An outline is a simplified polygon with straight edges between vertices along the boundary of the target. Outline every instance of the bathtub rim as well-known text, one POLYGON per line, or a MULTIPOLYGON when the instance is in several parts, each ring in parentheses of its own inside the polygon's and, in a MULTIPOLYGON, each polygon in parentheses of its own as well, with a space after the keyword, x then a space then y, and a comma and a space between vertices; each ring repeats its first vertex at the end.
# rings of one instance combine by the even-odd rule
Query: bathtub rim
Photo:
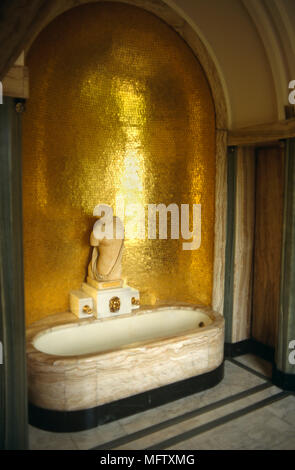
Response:
POLYGON ((93 317, 80 319, 70 312, 64 312, 60 314, 51 315, 30 325, 27 329, 27 340, 26 353, 28 360, 35 362, 44 363, 48 365, 62 366, 75 364, 81 362, 85 362, 93 360, 93 358, 103 355, 113 355, 122 350, 137 349, 143 347, 156 347, 163 343, 172 344, 180 340, 190 339, 199 335, 203 335, 205 331, 210 333, 217 328, 224 328, 224 317, 210 307, 197 304, 174 303, 172 304, 165 304, 158 306, 143 306, 129 314, 100 319, 93 317), (45 353, 41 351, 34 346, 34 342, 37 338, 53 331, 95 323, 95 324, 107 321, 114 321, 119 318, 128 318, 146 314, 154 313, 157 311, 167 310, 167 308, 174 310, 181 310, 199 311, 207 315, 213 322, 206 326, 184 331, 180 334, 171 336, 163 336, 156 339, 130 343, 119 347, 99 352, 73 355, 62 355, 45 353), (67 319, 67 323, 61 322, 65 315, 67 319), (46 319, 52 324, 46 327, 46 319))

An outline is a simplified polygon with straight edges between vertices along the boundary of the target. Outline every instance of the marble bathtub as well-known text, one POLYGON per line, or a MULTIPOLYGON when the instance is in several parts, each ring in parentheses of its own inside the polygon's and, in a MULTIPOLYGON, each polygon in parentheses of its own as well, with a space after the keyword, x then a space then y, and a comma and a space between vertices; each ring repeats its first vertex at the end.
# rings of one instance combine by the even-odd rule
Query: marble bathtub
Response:
MULTIPOLYGON (((66 414, 79 418, 82 411, 100 410, 104 416, 101 421, 98 416, 83 423, 76 424, 76 429, 88 428, 115 418, 107 406, 116 403, 122 407, 127 406, 131 397, 136 406, 136 397, 142 398, 156 390, 161 390, 169 402, 169 389, 179 383, 183 384, 202 377, 212 376, 215 370, 219 370, 223 363, 224 337, 224 318, 208 308, 198 306, 178 305, 149 308, 142 308, 131 314, 100 320, 93 318, 80 320, 71 313, 66 313, 50 316, 31 325, 27 331, 27 348, 28 390, 32 422, 42 428, 58 430, 56 426, 41 421, 58 419, 66 414)), ((215 385, 221 378, 220 372, 216 378, 210 379, 207 386, 215 385)), ((70 424, 65 424, 65 429, 73 428, 70 424)), ((202 389, 207 387, 203 379, 202 389)))

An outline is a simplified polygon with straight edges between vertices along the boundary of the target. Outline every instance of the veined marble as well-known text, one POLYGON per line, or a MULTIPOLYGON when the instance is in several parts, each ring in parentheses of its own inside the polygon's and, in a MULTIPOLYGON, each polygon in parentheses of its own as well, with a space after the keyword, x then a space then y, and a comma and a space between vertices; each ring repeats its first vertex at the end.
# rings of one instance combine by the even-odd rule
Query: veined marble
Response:
MULTIPOLYGON (((90 318, 81 320, 69 312, 48 317, 31 325, 27 332, 27 344, 29 399, 32 404, 42 408, 64 411, 80 410, 94 407, 208 372, 218 367, 223 362, 224 328, 224 318, 207 307, 180 305, 153 307, 142 307, 134 313, 101 320, 90 318), (75 354, 75 350, 71 351, 71 355, 61 354, 50 354, 40 351, 35 346, 42 337, 51 333, 70 331, 79 327, 79 334, 86 334, 83 327, 92 325, 94 330, 99 330, 99 324, 110 336, 110 345, 112 328, 115 332, 125 318, 130 328, 138 327, 132 343, 132 334, 128 333, 127 344, 114 343, 110 350, 105 346, 101 352, 90 352, 83 354, 75 354), (183 320, 170 331, 166 329, 167 323, 163 325, 163 337, 156 334, 152 338, 148 335, 140 341, 141 322, 146 330, 150 317, 151 331, 156 315, 162 315, 164 323, 168 321, 167 312, 182 316, 183 320), (189 311, 187 317, 184 311, 189 311)), ((79 338, 76 331, 75 336, 77 343, 79 338)))

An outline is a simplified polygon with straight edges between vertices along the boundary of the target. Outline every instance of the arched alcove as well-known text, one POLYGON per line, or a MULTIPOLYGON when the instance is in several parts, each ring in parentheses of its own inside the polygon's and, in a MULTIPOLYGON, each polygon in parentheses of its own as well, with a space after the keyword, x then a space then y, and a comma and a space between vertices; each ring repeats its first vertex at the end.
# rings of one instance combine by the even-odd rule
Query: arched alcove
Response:
POLYGON ((118 198, 128 204, 140 203, 144 205, 150 203, 202 204, 202 241, 200 249, 195 251, 182 251, 182 240, 135 240, 127 233, 123 269, 129 283, 140 289, 143 303, 156 303, 168 301, 200 302, 207 305, 212 304, 215 206, 215 113, 210 88, 202 67, 190 49, 172 28, 149 12, 127 4, 99 2, 77 7, 59 16, 42 31, 33 44, 27 58, 31 79, 31 89, 23 124, 23 172, 24 250, 27 320, 31 322, 48 314, 68 309, 68 291, 79 286, 84 279, 89 253, 88 237, 93 223, 92 212, 94 206, 101 202, 115 206, 118 198))

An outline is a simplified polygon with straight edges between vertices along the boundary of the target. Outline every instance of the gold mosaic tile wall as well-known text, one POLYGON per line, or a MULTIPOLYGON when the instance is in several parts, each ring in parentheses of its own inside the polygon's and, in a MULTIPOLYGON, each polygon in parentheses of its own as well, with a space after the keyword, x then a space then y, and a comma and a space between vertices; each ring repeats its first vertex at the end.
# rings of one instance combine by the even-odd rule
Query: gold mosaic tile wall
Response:
POLYGON ((95 205, 105 203, 115 207, 116 197, 127 203, 202 204, 202 240, 200 249, 193 251, 182 251, 183 240, 132 240, 132 219, 130 215, 125 220, 127 235, 123 260, 123 273, 129 284, 140 290, 142 303, 156 303, 168 301, 201 302, 207 305, 211 303, 213 267, 214 198, 215 176, 215 117, 211 93, 203 70, 187 45, 170 27, 153 15, 143 10, 120 3, 97 3, 75 8, 58 17, 41 33, 32 46, 27 58, 30 74, 30 97, 23 120, 23 191, 26 321, 30 323, 47 315, 68 309, 68 292, 79 287, 85 276, 90 254, 88 240, 94 220, 92 212, 95 205))

